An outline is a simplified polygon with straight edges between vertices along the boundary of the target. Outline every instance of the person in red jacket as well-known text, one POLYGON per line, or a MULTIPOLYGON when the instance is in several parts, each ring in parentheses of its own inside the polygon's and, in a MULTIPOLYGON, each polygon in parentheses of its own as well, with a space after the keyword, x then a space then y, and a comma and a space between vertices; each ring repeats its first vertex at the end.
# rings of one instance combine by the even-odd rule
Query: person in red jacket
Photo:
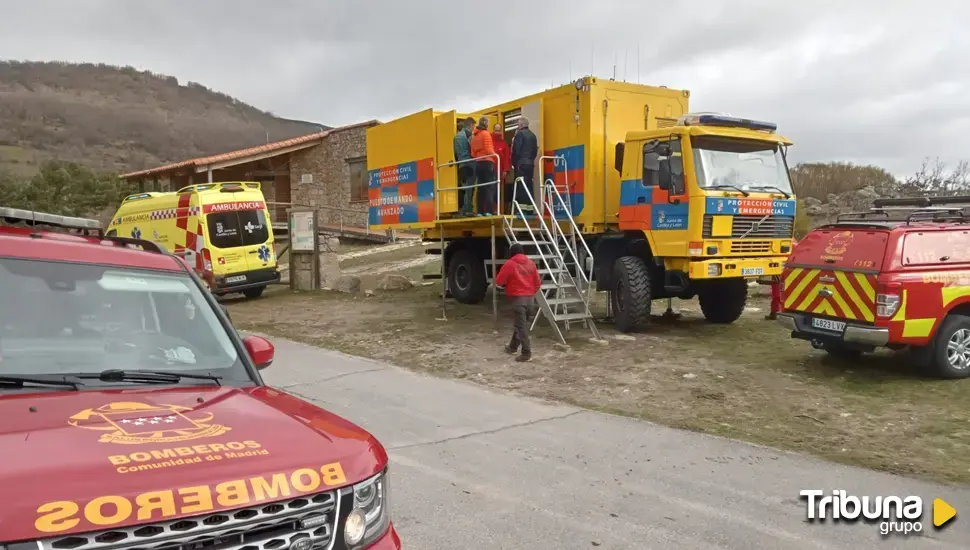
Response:
POLYGON ((501 200, 504 212, 507 213, 511 212, 511 205, 512 183, 506 183, 508 173, 511 168, 511 150, 508 144, 505 140, 501 124, 497 123, 493 126, 492 138, 493 146, 495 153, 499 156, 498 173, 498 177, 502 186, 501 195, 501 200))
POLYGON ((514 242, 509 249, 509 260, 504 263, 496 277, 496 284, 505 288, 505 293, 513 305, 514 317, 514 328, 510 343, 505 346, 505 351, 510 354, 516 354, 521 344, 521 353, 515 360, 519 362, 526 362, 532 360, 532 351, 529 337, 528 316, 534 302, 535 294, 540 290, 541 280, 535 263, 524 254, 522 245, 514 242))
MULTIPOLYGON (((764 318, 767 320, 777 320, 777 313, 782 310, 781 276, 773 277, 773 281, 771 285, 771 292, 770 313, 764 318)), ((797 240, 792 238, 791 250, 792 254, 797 244, 797 240)))

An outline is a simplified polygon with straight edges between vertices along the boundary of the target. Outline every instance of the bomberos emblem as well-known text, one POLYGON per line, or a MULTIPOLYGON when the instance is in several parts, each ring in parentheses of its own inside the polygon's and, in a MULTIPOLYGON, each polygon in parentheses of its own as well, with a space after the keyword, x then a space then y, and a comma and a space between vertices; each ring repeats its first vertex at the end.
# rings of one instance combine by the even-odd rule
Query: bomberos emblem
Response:
POLYGON ((851 244, 853 237, 853 232, 848 231, 838 233, 831 238, 825 249, 825 253, 829 255, 841 255, 846 251, 849 244, 851 244))
POLYGON ((212 423, 214 415, 208 412, 197 412, 188 407, 173 405, 153 405, 137 402, 117 402, 104 405, 95 409, 87 409, 70 417, 68 423, 75 427, 103 432, 98 442, 124 444, 163 443, 179 442, 221 435, 227 432, 232 428, 212 423))

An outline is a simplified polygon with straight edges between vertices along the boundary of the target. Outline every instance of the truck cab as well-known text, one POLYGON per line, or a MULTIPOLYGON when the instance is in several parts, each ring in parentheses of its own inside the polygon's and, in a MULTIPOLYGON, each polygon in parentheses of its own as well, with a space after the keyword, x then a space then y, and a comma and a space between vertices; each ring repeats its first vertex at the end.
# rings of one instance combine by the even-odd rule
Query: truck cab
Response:
POLYGON ((618 223, 622 235, 607 235, 596 242, 597 279, 599 288, 613 291, 618 326, 634 330, 649 315, 648 299, 674 297, 689 299, 698 295, 704 315, 713 322, 733 322, 743 312, 749 279, 781 275, 784 260, 791 251, 795 212, 795 201, 785 154, 790 141, 775 132, 776 124, 715 114, 682 115, 674 126, 628 133, 625 141, 616 145, 615 168, 621 175, 618 223), (629 284, 648 277, 650 285, 636 284, 643 296, 630 295, 629 284), (633 312, 621 301, 627 297, 633 312))

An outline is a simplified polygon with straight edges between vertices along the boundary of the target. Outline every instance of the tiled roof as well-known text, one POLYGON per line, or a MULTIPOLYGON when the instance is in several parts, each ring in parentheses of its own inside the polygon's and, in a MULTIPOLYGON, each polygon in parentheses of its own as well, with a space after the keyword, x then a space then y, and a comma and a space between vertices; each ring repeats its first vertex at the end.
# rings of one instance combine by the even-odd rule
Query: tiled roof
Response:
POLYGON ((355 128, 380 124, 375 120, 349 125, 290 139, 273 142, 262 145, 215 155, 182 161, 144 170, 123 174, 119 177, 127 179, 157 174, 183 168, 209 165, 259 155, 321 140, 332 133, 355 128))

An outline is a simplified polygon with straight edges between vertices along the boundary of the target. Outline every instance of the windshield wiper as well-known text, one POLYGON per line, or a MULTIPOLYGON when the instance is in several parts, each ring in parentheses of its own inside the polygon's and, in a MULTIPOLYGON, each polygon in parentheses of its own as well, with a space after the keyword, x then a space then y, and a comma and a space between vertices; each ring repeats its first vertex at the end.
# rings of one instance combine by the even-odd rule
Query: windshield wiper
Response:
POLYGON ((79 378, 95 379, 106 382, 122 381, 129 382, 162 383, 176 383, 183 379, 211 380, 221 387, 221 376, 206 374, 196 374, 167 371, 136 370, 108 369, 97 373, 82 373, 74 375, 79 378))
POLYGON ((718 184, 716 185, 709 186, 705 189, 715 189, 713 190, 722 189, 730 189, 735 190, 741 193, 744 197, 748 197, 749 193, 741 188, 733 185, 727 184, 718 184))
POLYGON ((791 195, 780 188, 776 186, 766 185, 762 185, 758 186, 752 186, 753 189, 760 189, 775 190, 779 192, 780 194, 784 195, 786 199, 790 199, 791 195))
POLYGON ((8 383, 13 384, 19 387, 24 387, 24 384, 31 384, 69 387, 77 391, 82 383, 68 380, 64 377, 60 378, 47 378, 11 375, 0 375, 0 384, 8 383))

